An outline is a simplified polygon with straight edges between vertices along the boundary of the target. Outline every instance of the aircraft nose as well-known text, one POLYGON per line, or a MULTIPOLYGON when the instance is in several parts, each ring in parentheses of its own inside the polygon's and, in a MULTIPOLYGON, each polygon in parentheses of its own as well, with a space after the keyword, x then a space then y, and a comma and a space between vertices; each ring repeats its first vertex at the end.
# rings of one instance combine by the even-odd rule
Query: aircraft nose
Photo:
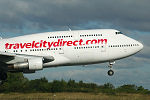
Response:
POLYGON ((139 49, 142 50, 144 46, 143 45, 142 43, 139 43, 139 49))
POLYGON ((137 40, 137 45, 139 46, 136 46, 137 50, 136 48, 136 53, 141 51, 143 48, 144 47, 143 44, 138 41, 137 40))

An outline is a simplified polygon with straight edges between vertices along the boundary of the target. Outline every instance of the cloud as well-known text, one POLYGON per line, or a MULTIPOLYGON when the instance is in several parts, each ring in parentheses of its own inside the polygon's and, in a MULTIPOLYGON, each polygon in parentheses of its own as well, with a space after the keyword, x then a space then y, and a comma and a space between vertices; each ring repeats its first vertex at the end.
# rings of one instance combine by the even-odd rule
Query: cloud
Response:
POLYGON ((30 29, 34 28, 38 30, 43 30, 52 29, 56 30, 61 27, 62 30, 64 26, 69 27, 73 27, 81 25, 85 25, 89 23, 89 22, 93 22, 98 24, 103 22, 104 23, 108 23, 113 26, 118 26, 132 30, 146 31, 150 31, 149 27, 150 25, 149 13, 150 7, 149 5, 150 1, 144 0, 145 1, 135 0, 127 0, 123 1, 117 0, 114 1, 110 0, 70 0, 54 0, 22 0, 10 0, 4 1, 0 0, 0 23, 1 21, 0 27, 3 29, 8 29, 8 31, 12 29, 18 29, 23 30, 24 27, 30 29))

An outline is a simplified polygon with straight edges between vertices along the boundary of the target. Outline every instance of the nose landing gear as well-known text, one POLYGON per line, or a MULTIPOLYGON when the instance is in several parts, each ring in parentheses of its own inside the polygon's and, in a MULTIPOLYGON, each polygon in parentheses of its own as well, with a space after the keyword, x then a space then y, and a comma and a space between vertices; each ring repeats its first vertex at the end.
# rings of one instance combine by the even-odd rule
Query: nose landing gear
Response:
POLYGON ((110 70, 107 72, 109 76, 112 76, 114 73, 113 69, 112 71, 113 65, 115 62, 116 61, 111 61, 113 62, 109 62, 109 66, 107 67, 110 67, 110 70))

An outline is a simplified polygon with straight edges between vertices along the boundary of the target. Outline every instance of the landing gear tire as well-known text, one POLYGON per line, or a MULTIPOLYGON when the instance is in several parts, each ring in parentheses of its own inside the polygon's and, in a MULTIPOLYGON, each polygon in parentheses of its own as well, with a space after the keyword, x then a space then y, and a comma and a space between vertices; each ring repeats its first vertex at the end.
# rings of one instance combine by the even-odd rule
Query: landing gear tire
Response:
POLYGON ((0 85, 3 85, 3 80, 0 80, 0 85))
POLYGON ((0 85, 2 85, 4 80, 8 79, 7 78, 7 73, 1 69, 0 70, 0 85))
POLYGON ((112 76, 114 73, 114 71, 112 70, 110 70, 107 72, 109 76, 112 76))
POLYGON ((7 73, 5 72, 1 72, 0 75, 0 79, 2 80, 6 80, 7 78, 7 73))

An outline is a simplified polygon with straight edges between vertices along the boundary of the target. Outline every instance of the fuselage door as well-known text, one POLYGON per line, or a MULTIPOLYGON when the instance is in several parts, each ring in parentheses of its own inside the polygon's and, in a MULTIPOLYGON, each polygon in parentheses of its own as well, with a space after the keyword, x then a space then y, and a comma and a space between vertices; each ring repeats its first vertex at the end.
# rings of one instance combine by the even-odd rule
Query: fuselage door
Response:
POLYGON ((59 49, 59 54, 64 54, 64 46, 61 46, 59 49))
POLYGON ((79 40, 79 32, 75 31, 74 30, 73 35, 74 40, 79 40))
POLYGON ((106 45, 102 44, 104 45, 101 45, 101 52, 106 52, 106 45))

